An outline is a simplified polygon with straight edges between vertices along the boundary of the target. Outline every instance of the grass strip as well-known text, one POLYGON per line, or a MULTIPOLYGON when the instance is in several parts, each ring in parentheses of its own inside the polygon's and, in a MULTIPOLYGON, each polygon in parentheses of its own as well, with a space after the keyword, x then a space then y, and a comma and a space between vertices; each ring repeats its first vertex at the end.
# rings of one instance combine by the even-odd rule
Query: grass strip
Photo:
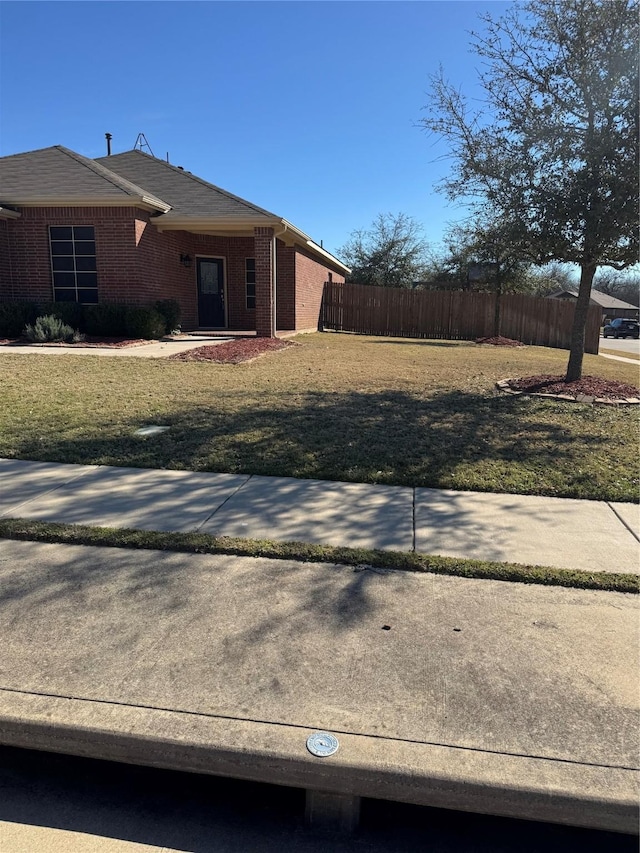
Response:
POLYGON ((51 543, 206 554, 219 554, 310 562, 320 562, 385 569, 420 572, 463 577, 638 594, 640 590, 639 576, 619 573, 594 572, 428 555, 412 552, 386 551, 313 544, 212 536, 208 534, 148 531, 133 529, 118 529, 14 519, 0 519, 0 538, 51 543))

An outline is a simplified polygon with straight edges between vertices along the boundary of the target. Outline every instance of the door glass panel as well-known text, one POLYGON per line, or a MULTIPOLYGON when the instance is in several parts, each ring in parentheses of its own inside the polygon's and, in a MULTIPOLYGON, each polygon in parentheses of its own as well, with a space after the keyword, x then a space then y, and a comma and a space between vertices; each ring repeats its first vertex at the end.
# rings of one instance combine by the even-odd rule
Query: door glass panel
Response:
POLYGON ((200 265, 200 289, 202 294, 213 295, 217 295, 219 291, 219 276, 218 274, 219 268, 217 263, 203 261, 200 265))

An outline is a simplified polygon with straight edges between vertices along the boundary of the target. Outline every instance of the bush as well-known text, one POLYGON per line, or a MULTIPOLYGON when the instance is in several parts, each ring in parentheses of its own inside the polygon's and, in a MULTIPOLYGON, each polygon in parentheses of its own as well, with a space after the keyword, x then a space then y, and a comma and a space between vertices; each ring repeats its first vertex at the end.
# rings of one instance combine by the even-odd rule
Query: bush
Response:
POLYGON ((36 305, 32 302, 20 301, 0 301, 0 337, 15 338, 21 336, 26 325, 33 323, 36 319, 39 313, 36 305))
POLYGON ((97 305, 86 306, 84 312, 84 328, 87 334, 99 337, 117 337, 126 335, 126 323, 125 318, 127 309, 126 305, 111 303, 101 303, 97 305))
POLYGON ((165 321, 165 333, 168 334, 180 328, 181 310, 180 304, 175 299, 164 299, 156 302, 154 308, 161 314, 165 321))
POLYGON ((151 307, 134 306, 116 303, 103 303, 85 307, 85 329, 88 334, 99 337, 122 337, 148 339, 156 339, 162 337, 165 333, 165 319, 155 308, 151 307))
POLYGON ((24 330, 24 335, 28 340, 39 343, 50 342, 77 342, 82 340, 82 336, 70 326, 64 323, 60 318, 53 315, 45 315, 37 318, 33 325, 27 324, 24 330))
POLYGON ((154 307, 144 307, 128 306, 126 312, 125 321, 126 335, 132 338, 153 339, 161 338, 165 333, 165 318, 154 307))
POLYGON ((68 325, 76 329, 84 329, 84 315, 83 306, 76 302, 48 302, 39 304, 38 309, 38 316, 51 315, 58 318, 68 325))

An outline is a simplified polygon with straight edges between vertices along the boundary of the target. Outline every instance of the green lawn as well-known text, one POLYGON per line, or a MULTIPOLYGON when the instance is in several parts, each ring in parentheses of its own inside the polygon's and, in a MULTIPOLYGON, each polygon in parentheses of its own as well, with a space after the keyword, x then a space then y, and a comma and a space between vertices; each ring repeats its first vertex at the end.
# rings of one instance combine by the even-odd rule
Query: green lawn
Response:
MULTIPOLYGON (((516 349, 481 347, 466 342, 420 341, 327 334, 298 337, 298 345, 240 366, 123 358, 0 354, 2 409, 0 413, 0 456, 68 462, 232 472, 629 501, 638 499, 638 409, 595 406, 493 395, 497 379, 543 373, 564 373, 567 352, 535 347, 516 349), (133 431, 147 424, 169 425, 171 430, 155 437, 135 438, 133 431)), ((637 384, 636 366, 585 355, 585 372, 637 384)))

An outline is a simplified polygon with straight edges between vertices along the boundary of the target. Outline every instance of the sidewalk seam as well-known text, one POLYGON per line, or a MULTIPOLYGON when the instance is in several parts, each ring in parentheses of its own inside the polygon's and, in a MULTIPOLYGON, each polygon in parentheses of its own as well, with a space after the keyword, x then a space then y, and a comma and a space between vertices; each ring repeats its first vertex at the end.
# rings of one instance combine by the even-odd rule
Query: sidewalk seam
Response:
MULTIPOLYGON (((21 690, 14 688, 0 687, 0 692, 22 695, 76 702, 94 703, 102 705, 189 716, 215 720, 222 720, 297 729, 305 731, 319 729, 311 724, 292 723, 210 713, 192 710, 171 708, 151 705, 137 704, 98 698, 87 698, 35 691, 21 690)), ((505 756, 536 761, 545 761, 568 765, 638 773, 638 767, 623 765, 611 765, 571 759, 496 750, 475 746, 467 746, 383 735, 366 732, 358 732, 342 729, 330 729, 337 734, 386 741, 478 753, 489 755, 505 756)), ((0 712, 0 731, 5 716, 0 712)), ((48 725, 53 728, 56 724, 49 721, 48 725)))
POLYGON ((622 517, 608 500, 606 503, 607 505, 618 519, 637 541, 640 542, 640 538, 637 534, 622 517))
POLYGON ((416 553, 416 487, 412 487, 412 492, 412 552, 416 553))
POLYGON ((196 527, 196 531, 200 531, 204 525, 220 511, 232 498, 236 496, 241 489, 245 487, 248 482, 252 479, 253 475, 248 475, 244 481, 218 506, 196 527))

